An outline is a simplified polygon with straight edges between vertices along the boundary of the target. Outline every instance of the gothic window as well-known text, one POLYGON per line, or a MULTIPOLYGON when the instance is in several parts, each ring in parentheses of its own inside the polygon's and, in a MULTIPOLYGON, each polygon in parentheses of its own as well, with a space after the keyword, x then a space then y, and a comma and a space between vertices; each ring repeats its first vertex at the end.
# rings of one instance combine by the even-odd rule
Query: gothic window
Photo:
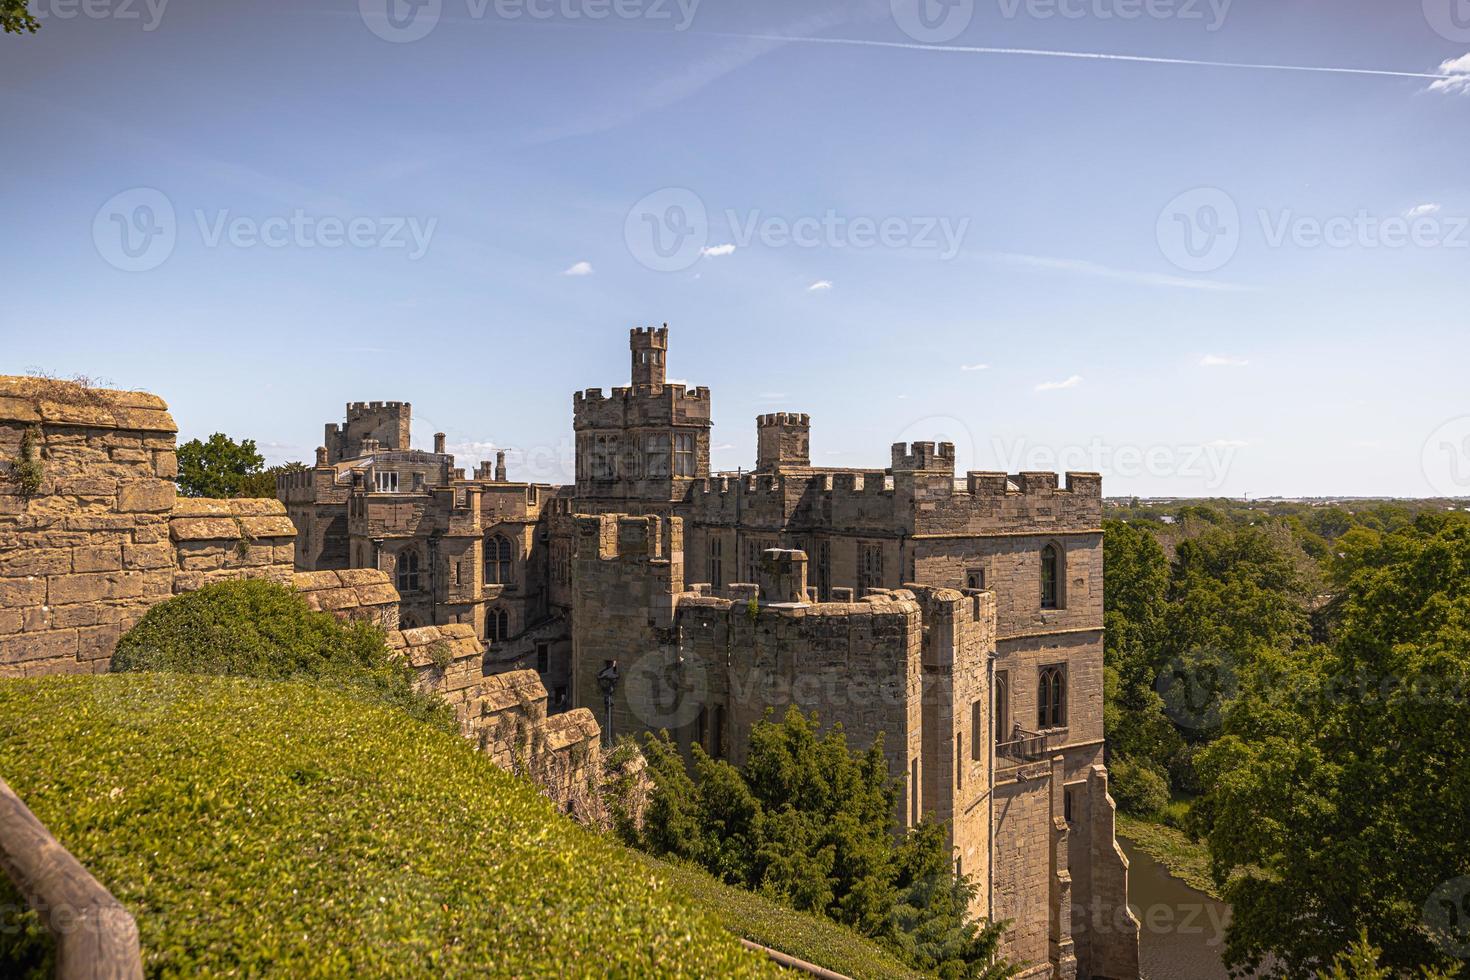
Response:
POLYGON ((420 557, 416 550, 409 549, 404 551, 398 556, 397 567, 397 588, 400 593, 416 592, 420 590, 421 577, 420 570, 420 557))
POLYGON ((712 587, 717 590, 723 588, 723 539, 717 536, 712 535, 709 540, 708 555, 708 576, 712 587))
POLYGON ((817 566, 816 570, 818 597, 821 601, 829 601, 831 592, 831 574, 830 543, 824 540, 817 545, 817 566))
POLYGON ((984 741, 984 734, 982 726, 983 716, 983 702, 979 700, 974 700, 971 706, 971 760, 976 761, 983 759, 984 741))
POLYGON ((695 435, 689 434, 679 434, 674 437, 674 475, 682 477, 692 477, 696 475, 695 435))
POLYGON ((545 643, 538 643, 536 647, 536 669, 538 673, 544 674, 548 672, 549 668, 549 644, 545 643))
POLYGON ((485 571, 484 578, 486 584, 511 584, 513 576, 513 548, 511 542, 502 535, 497 534, 490 537, 485 544, 485 571))
POLYGON ((507 611, 500 609, 492 609, 487 612, 486 619, 486 642, 493 643, 507 639, 509 635, 509 619, 507 611))
POLYGON ((985 574, 984 569, 971 569, 966 572, 966 588, 973 590, 984 590, 985 586, 985 574))
POLYGON ((860 544, 858 595, 859 599, 869 589, 882 589, 884 581, 882 544, 860 544))
POLYGON ((592 476, 596 479, 611 479, 614 475, 614 458, 616 451, 616 445, 606 436, 597 436, 592 464, 592 476))
POLYGON ((1041 608, 1046 609, 1061 609, 1061 576, 1062 572, 1060 552, 1055 544, 1047 544, 1041 554, 1041 608))
POLYGON ((1038 698, 1038 727, 1042 730, 1066 726, 1066 680, 1064 667, 1060 665, 1052 665, 1041 669, 1039 677, 1038 698))
POLYGON ((645 455, 644 474, 648 477, 664 477, 669 475, 669 435, 664 433, 645 435, 645 455))
POLYGON ((1010 701, 1008 672, 1000 671, 995 674, 994 687, 994 724, 995 740, 997 744, 1009 741, 1010 733, 1010 722, 1009 711, 1010 701))

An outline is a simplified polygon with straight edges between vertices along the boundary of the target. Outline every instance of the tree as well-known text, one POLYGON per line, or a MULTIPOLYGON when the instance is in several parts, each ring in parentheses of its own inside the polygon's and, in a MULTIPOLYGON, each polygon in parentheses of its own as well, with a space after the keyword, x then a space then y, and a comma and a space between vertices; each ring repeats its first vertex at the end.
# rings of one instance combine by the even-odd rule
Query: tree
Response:
POLYGON ((0 0, 0 28, 6 33, 35 33, 39 28, 39 23, 33 15, 28 11, 27 0, 0 0))
MULTIPOLYGON (((253 440, 246 439, 238 443, 221 433, 214 433, 206 443, 196 439, 178 447, 179 474, 177 480, 181 493, 188 497, 226 498, 239 496, 248 478, 258 476, 264 465, 264 459, 257 451, 253 440)), ((275 496, 273 487, 269 496, 275 496)))
POLYGON ((738 768, 693 746, 692 773, 667 733, 647 736, 645 752, 654 786, 642 831, 624 830, 630 842, 652 853, 694 862, 727 883, 761 892, 791 907, 825 915, 883 943, 914 966, 946 978, 998 980, 1015 972, 998 957, 1002 927, 967 917, 975 886, 955 873, 943 825, 928 823, 901 833, 896 818, 897 797, 879 739, 866 751, 850 751, 840 724, 819 735, 817 720, 793 706, 779 723, 768 716, 751 730, 746 762, 738 768))
POLYGON ((250 474, 243 478, 237 492, 231 496, 247 498, 265 498, 272 499, 277 497, 277 476, 285 474, 303 472, 307 469, 302 462, 290 462, 268 468, 258 473, 250 474))
POLYGON ((1326 969, 1366 929, 1382 947, 1382 965, 1397 973, 1451 964, 1470 947, 1470 717, 1470 521, 1463 516, 1422 514, 1408 528, 1357 548, 1344 585, 1332 645, 1264 652, 1244 676, 1240 694, 1225 712, 1222 738, 1199 754, 1198 771, 1207 793, 1194 812, 1208 833, 1213 875, 1234 908, 1225 957, 1230 966, 1295 978, 1326 969))

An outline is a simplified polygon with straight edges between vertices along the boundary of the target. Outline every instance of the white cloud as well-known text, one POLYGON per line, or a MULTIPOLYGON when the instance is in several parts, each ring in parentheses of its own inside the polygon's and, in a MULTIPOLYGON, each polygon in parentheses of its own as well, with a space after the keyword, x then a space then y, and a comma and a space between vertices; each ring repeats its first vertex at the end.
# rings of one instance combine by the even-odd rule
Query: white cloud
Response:
POLYGON ((721 443, 710 447, 712 451, 727 451, 735 448, 733 443, 721 443))
POLYGON ((820 280, 813 283, 808 287, 807 291, 826 291, 833 288, 833 283, 828 280, 820 280))
POLYGON ((1441 207, 1438 203, 1426 203, 1415 206, 1406 212, 1405 216, 1411 219, 1435 214, 1440 211, 1441 207))
POLYGON ((964 365, 959 366, 961 371, 968 372, 988 370, 990 366, 984 363, 976 363, 978 364, 964 365))
POLYGON ((572 276, 576 277, 593 275, 593 270, 592 265, 586 261, 580 261, 567 268, 562 274, 565 276, 572 276))
POLYGON ((1450 94, 1470 94, 1470 52, 1460 58, 1446 60, 1439 67, 1438 73, 1449 77, 1437 79, 1429 86, 1428 91, 1450 94))
POLYGON ((715 246, 708 246, 701 248, 700 255, 704 257, 719 257, 731 255, 735 252, 736 248, 734 244, 729 243, 715 246))
POLYGON ((1076 387, 1084 381, 1081 375, 1073 375, 1062 381, 1044 382, 1037 385, 1035 389, 1037 392, 1046 391, 1068 389, 1076 387))
POLYGON ((1201 367, 1241 367, 1249 365, 1249 361, 1243 358, 1224 355, 1208 354, 1199 361, 1201 367))

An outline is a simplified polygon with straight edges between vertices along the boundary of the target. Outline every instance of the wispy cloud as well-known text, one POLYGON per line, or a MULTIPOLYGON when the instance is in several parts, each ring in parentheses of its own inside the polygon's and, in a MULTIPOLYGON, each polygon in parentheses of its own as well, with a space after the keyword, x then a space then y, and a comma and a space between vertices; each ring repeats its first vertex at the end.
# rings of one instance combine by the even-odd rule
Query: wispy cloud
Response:
POLYGON ((1121 269, 1086 260, 1058 258, 1021 253, 989 252, 982 257, 1038 268, 1140 285, 1222 292, 1254 291, 1255 287, 1225 282, 1121 269))
POLYGON ((730 443, 721 443, 710 447, 711 451, 727 451, 734 448, 734 444, 730 443))
POLYGON ((990 365, 983 363, 975 363, 977 364, 961 365, 960 370, 964 372, 984 371, 989 369, 990 365))
POLYGON ((834 284, 829 280, 819 280, 807 287, 807 291, 812 292, 818 292, 831 290, 834 284))
POLYGON ((1442 207, 1436 203, 1424 203, 1416 206, 1408 210, 1404 215, 1410 219, 1432 215, 1439 212, 1442 207))
MULTIPOLYGON (((1050 49, 953 45, 889 41, 855 38, 761 34, 739 34, 731 32, 691 31, 698 34, 795 43, 819 44, 981 55, 1124 62, 1227 69, 1430 79, 1441 79, 1452 72, 1456 61, 1445 62, 1438 73, 1363 68, 1220 61, 1050 49)), ((1468 63, 1464 71, 1470 72, 1468 63)))
POLYGON ((735 245, 730 243, 713 246, 708 246, 701 248, 700 255, 704 257, 721 257, 730 255, 734 253, 736 249, 735 245))
POLYGON ((1213 354, 1207 354, 1198 363, 1203 367, 1242 367, 1250 364, 1247 359, 1232 356, 1213 354))
POLYGON ((1084 381, 1081 375, 1073 375, 1064 380, 1058 381, 1044 382, 1036 385, 1035 390, 1039 392, 1074 388, 1080 385, 1084 381))
POLYGON ((1470 52, 1460 58, 1446 60, 1439 66, 1439 77, 1429 85, 1427 91, 1451 94, 1470 94, 1470 52))
POLYGON ((589 261, 579 261, 574 264, 565 270, 561 275, 575 277, 589 276, 593 274, 593 268, 589 261))

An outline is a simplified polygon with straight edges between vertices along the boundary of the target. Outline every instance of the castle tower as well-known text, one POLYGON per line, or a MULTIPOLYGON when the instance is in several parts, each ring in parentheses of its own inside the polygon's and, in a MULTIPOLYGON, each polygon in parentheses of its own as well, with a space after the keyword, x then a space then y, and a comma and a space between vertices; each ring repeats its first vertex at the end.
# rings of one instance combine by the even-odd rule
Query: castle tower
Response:
POLYGON ((380 449, 394 451, 409 450, 413 408, 409 402, 389 401, 385 402, 349 403, 346 407, 345 425, 329 424, 325 427, 325 444, 329 451, 329 463, 334 464, 363 455, 362 443, 375 439, 380 449))
POLYGON ((666 324, 661 328, 635 328, 630 331, 630 344, 632 365, 631 382, 634 388, 648 386, 662 387, 666 380, 666 361, 668 329, 666 324))
POLYGON ((632 509, 629 504, 656 505, 666 511, 668 504, 683 500, 692 482, 709 476, 710 391, 706 388, 666 383, 667 327, 630 330, 633 385, 613 388, 610 395, 595 387, 573 395, 573 423, 576 436, 576 482, 579 505, 592 512, 615 505, 621 509, 632 509))
POLYGON ((758 416, 758 453, 756 470, 760 472, 771 472, 784 468, 810 467, 810 416, 803 413, 786 413, 782 412, 758 416))

